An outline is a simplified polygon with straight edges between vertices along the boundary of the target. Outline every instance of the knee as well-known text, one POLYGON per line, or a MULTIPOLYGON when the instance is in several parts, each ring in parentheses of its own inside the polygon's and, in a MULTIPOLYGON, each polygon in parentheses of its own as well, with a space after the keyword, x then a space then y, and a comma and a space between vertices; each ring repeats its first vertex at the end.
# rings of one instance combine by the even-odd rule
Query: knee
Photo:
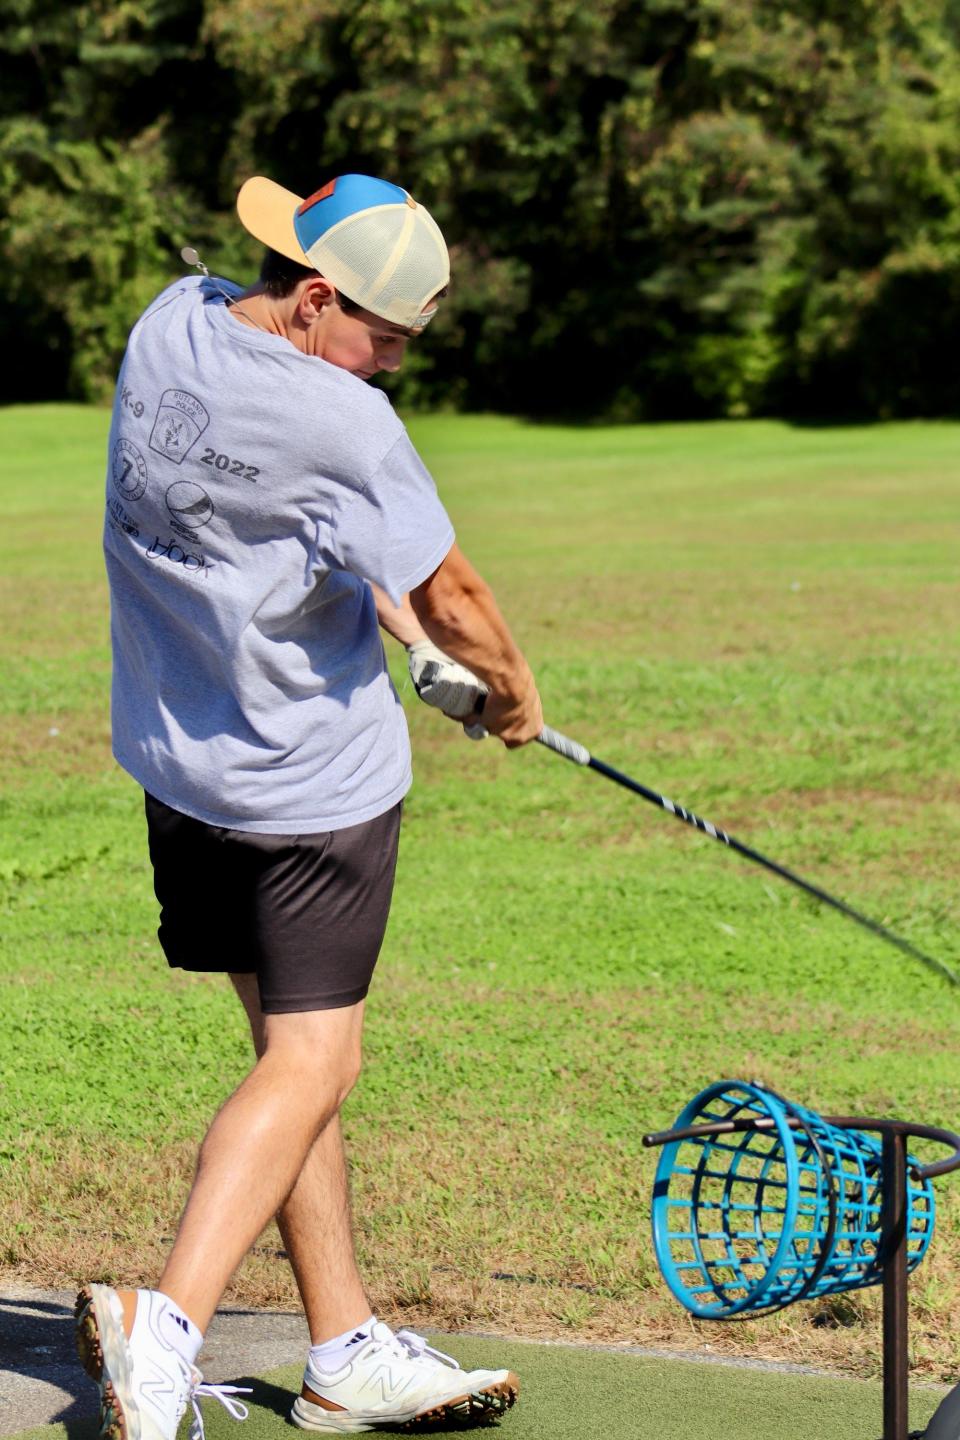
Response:
POLYGON ((334 1048, 305 1041, 295 1043, 267 1044, 258 1064, 281 1074, 285 1086, 295 1090, 299 1101, 315 1110, 318 1124, 323 1124, 340 1109, 355 1085, 361 1071, 362 1057, 360 1045, 352 1043, 334 1048))
POLYGON ((341 1057, 339 1072, 338 1098, 336 1107, 338 1110, 345 1101, 358 1081, 362 1067, 362 1055, 361 1048, 358 1044, 341 1057))
POLYGON ((361 1058, 359 1054, 340 1055, 334 1064, 327 1063, 309 1067, 301 1079, 306 1082, 308 1102, 313 1112, 315 1124, 318 1132, 338 1113, 357 1082, 361 1067, 361 1058))
POLYGON ((265 1047, 261 1063, 287 1072, 286 1079, 296 1085, 299 1096, 315 1106, 318 1115, 332 1113, 339 1108, 355 1084, 361 1069, 363 1002, 356 1006, 339 1009, 266 1015, 264 1029, 265 1047))

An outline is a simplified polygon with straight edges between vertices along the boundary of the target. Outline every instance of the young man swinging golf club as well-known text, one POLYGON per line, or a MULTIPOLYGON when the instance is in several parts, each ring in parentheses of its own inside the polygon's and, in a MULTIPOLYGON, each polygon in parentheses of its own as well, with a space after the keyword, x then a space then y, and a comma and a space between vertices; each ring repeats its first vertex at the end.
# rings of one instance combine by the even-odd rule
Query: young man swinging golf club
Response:
POLYGON ((204 1386, 195 1363, 205 1331, 231 1275, 270 1219, 276 1215, 306 1313, 312 1344, 291 1419, 302 1428, 336 1435, 436 1419, 485 1420, 513 1404, 518 1380, 506 1370, 465 1372, 409 1331, 394 1332, 372 1314, 354 1258, 339 1110, 359 1074, 364 1004, 388 916, 402 799, 410 784, 409 744, 402 709, 386 673, 373 586, 379 589, 385 624, 412 648, 411 671, 427 698, 462 716, 484 688, 483 726, 510 748, 529 743, 543 727, 537 688, 486 584, 461 553, 436 490, 385 396, 364 382, 400 366, 406 346, 430 321, 450 276, 446 245, 433 219, 404 190, 383 180, 347 174, 305 200, 260 176, 245 183, 237 200, 241 222, 268 249, 260 282, 246 292, 205 274, 175 282, 153 302, 133 328, 120 375, 109 443, 105 544, 112 608, 114 753, 143 788, 163 950, 171 967, 228 973, 250 1021, 257 1062, 208 1129, 177 1236, 156 1289, 118 1290, 92 1283, 77 1298, 80 1359, 101 1388, 101 1433, 113 1440, 172 1440, 185 1407, 207 1393, 240 1413, 229 1387, 204 1386))

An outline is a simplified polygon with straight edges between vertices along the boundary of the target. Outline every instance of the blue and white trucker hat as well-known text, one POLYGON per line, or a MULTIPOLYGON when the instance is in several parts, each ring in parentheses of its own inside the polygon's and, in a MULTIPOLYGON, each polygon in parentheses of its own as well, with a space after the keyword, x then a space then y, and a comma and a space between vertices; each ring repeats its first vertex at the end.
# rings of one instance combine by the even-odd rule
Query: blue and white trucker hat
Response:
POLYGON ((261 243, 300 264, 313 267, 349 299, 382 318, 410 329, 421 330, 437 311, 424 308, 450 281, 449 255, 441 231, 428 212, 403 189, 384 180, 354 173, 336 177, 305 200, 261 175, 247 180, 238 193, 237 210, 241 223, 261 243))

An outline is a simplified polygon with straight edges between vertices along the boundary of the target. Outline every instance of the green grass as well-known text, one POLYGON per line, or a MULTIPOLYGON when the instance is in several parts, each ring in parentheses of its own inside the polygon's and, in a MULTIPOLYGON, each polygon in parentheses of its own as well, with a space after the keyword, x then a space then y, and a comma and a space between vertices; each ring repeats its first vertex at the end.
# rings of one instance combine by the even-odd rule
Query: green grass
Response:
MULTIPOLYGON (((542 750, 476 745, 416 702, 393 656, 412 727, 417 780, 407 806, 395 906, 369 1009, 365 1073, 347 1111, 361 1252, 380 1309, 407 1322, 698 1345, 878 1370, 877 1294, 740 1328, 692 1327, 658 1281, 647 1233, 653 1157, 640 1146, 642 1131, 667 1125, 698 1088, 722 1075, 753 1076, 820 1110, 890 1113, 956 1128, 960 1113, 960 993, 878 940, 636 798, 542 750)), ((459 540, 493 585, 539 677, 548 721, 653 788, 664 792, 960 968, 955 870, 960 836, 957 559, 960 426, 908 424, 817 431, 764 422, 568 430, 492 418, 437 417, 410 427, 456 522, 459 540)), ((68 406, 0 411, 3 730, 0 934, 0 1268, 32 1281, 152 1276, 188 1185, 192 1142, 248 1064, 240 1012, 220 981, 168 972, 153 938, 156 922, 138 790, 109 760, 107 605, 99 552, 106 415, 68 406)), ((960 1181, 944 1180, 933 1251, 911 1283, 914 1360, 922 1373, 945 1376, 960 1358, 952 1315, 960 1301, 960 1181)), ((289 1303, 291 1284, 269 1236, 237 1278, 235 1297, 289 1303)))

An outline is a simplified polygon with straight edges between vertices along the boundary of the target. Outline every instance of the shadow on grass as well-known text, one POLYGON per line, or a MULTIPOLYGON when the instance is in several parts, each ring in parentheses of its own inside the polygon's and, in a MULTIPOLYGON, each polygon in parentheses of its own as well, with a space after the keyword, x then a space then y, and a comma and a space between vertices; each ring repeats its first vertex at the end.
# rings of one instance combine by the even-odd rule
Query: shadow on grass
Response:
POLYGON ((70 1412, 66 1412, 56 1418, 50 1423, 55 1424, 63 1424, 67 1440, 97 1440, 99 1432, 99 1420, 97 1415, 80 1419, 70 1419, 70 1412))
POLYGON ((245 1375, 228 1383, 244 1388, 250 1388, 251 1394, 236 1397, 251 1408, 271 1413, 285 1422, 288 1418, 294 1396, 290 1389, 257 1377, 245 1375))

